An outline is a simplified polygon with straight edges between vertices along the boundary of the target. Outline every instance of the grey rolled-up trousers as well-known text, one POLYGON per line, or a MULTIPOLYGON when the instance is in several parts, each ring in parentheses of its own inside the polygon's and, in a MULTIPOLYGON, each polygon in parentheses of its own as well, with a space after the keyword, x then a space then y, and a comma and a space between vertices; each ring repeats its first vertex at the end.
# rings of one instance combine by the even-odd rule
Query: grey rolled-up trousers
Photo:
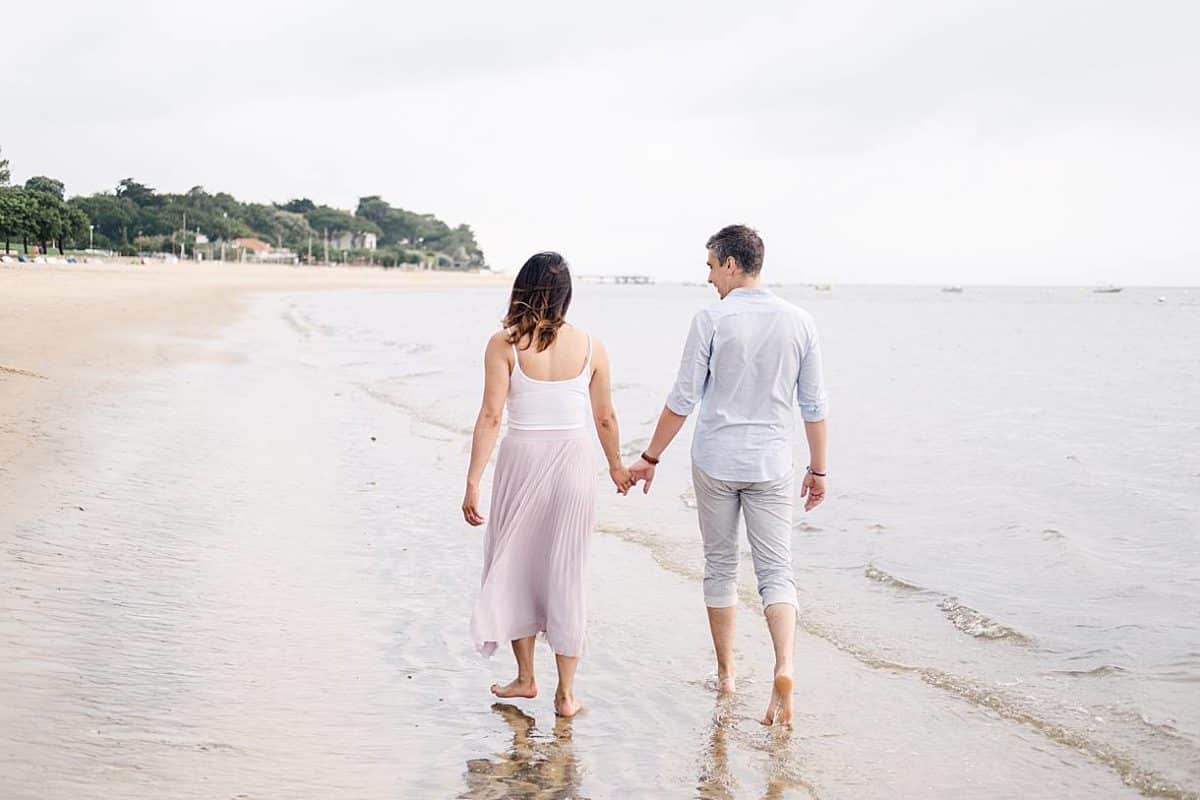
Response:
POLYGON ((791 544, 794 473, 776 480, 757 482, 732 482, 715 479, 693 465, 693 480, 705 558, 703 589, 706 606, 715 608, 734 606, 737 602, 737 571, 739 563, 739 515, 744 517, 760 596, 764 608, 776 603, 798 604, 792 567, 791 544))

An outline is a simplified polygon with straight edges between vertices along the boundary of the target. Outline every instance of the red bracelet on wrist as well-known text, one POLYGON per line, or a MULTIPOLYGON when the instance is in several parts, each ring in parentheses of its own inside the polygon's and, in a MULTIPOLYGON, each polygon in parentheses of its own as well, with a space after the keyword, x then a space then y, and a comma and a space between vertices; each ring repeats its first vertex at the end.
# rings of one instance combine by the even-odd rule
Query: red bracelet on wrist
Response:
POLYGON ((657 465, 661 462, 659 459, 651 457, 644 451, 641 455, 642 459, 651 465, 657 465))

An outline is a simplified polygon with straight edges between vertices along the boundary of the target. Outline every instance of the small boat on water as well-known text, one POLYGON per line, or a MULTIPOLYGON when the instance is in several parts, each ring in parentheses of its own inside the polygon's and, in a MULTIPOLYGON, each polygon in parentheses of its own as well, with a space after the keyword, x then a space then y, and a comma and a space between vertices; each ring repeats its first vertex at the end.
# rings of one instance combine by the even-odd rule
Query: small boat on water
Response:
POLYGON ((941 291, 945 293, 963 293, 963 286, 953 285, 951 286, 946 286, 942 287, 941 291))
POLYGON ((1093 293, 1118 293, 1122 291, 1122 287, 1114 286, 1116 285, 1109 285, 1099 286, 1093 289, 1093 293))
POLYGON ((831 284, 813 284, 812 288, 817 291, 831 291, 832 289, 831 284))

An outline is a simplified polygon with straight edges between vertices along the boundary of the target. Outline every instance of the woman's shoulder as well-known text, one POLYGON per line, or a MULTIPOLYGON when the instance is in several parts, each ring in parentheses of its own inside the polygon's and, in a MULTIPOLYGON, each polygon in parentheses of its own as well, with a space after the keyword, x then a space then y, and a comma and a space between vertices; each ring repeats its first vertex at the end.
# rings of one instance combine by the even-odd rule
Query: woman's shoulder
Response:
POLYGON ((573 336, 578 336, 581 341, 585 341, 588 339, 598 342, 598 338, 588 330, 573 324, 567 323, 560 329, 560 333, 563 331, 569 331, 573 336))
POLYGON ((577 341, 580 343, 590 343, 591 347, 595 350, 603 347, 602 341, 599 337, 587 330, 570 324, 569 329, 574 335, 578 337, 577 341))
POLYGON ((488 340, 486 348, 488 352, 507 351, 512 345, 510 332, 506 330, 500 330, 491 335, 488 340))

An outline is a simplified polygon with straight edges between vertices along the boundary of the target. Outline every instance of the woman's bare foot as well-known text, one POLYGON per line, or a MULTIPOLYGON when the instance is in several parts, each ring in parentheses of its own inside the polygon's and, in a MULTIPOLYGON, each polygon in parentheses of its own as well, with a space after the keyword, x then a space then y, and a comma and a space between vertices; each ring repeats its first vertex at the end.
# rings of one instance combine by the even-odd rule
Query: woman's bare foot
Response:
POLYGON ((731 672, 724 675, 718 673, 717 680, 717 690, 719 696, 725 696, 734 695, 736 688, 736 680, 734 674, 731 672))
POLYGON ((560 692, 555 695, 555 711, 558 716, 569 719, 573 717, 580 712, 583 708, 582 704, 571 694, 565 694, 560 692))
POLYGON ((781 724, 790 726, 792 717, 792 702, 793 680, 790 674, 783 673, 775 675, 772 696, 766 712, 761 722, 765 725, 781 724))
POLYGON ((533 698, 537 696, 537 688, 533 679, 524 680, 517 678, 508 684, 503 686, 496 684, 491 685, 491 692, 496 696, 500 698, 533 698))

